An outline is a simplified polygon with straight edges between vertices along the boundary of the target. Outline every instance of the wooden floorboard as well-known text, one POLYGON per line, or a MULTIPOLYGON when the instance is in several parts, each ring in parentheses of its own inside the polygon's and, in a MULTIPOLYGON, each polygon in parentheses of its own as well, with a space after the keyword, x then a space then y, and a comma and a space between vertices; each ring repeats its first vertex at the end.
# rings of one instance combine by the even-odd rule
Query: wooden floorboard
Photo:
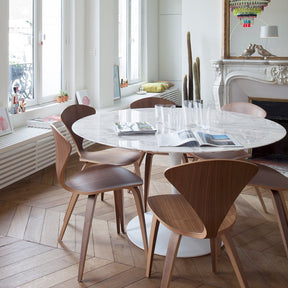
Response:
MULTIPOLYGON (((156 255, 153 265, 151 279, 146 279, 145 274, 145 267, 146 263, 143 251, 132 244, 125 234, 118 235, 116 231, 113 192, 105 193, 105 199, 102 203, 99 196, 97 200, 87 254, 83 284, 77 281, 79 257, 86 204, 86 197, 80 196, 73 213, 62 242, 58 242, 59 233, 70 197, 70 193, 61 188, 55 176, 55 167, 51 166, 25 179, 0 190, 0 288, 24 287, 31 288, 61 287, 65 288, 78 287, 116 288, 120 287, 139 288, 150 288, 159 287, 160 283, 164 257, 156 255)), ((269 214, 264 213, 253 188, 247 187, 236 201, 238 216, 237 221, 232 230, 232 235, 251 288, 288 288, 288 260, 285 253, 269 193, 264 191, 264 198, 269 214)), ((177 258, 170 287, 184 288, 188 287, 197 288, 235 288, 239 285, 227 255, 223 247, 219 261, 218 274, 212 273, 210 255, 192 258, 177 258)), ((154 156, 150 194, 170 193, 170 185, 162 174, 169 165, 169 160, 167 156, 154 156)), ((126 191, 124 193, 125 221, 126 225, 136 214, 133 196, 126 191)), ((76 156, 72 157, 68 164, 68 177, 81 167, 76 156)))

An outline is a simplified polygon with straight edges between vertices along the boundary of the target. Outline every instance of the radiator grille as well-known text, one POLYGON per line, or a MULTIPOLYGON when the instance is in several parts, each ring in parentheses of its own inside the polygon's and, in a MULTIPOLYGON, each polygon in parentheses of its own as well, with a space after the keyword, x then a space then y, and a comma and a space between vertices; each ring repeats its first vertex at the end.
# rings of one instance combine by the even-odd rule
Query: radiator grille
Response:
POLYGON ((161 93, 160 96, 162 98, 167 99, 174 102, 177 106, 182 106, 182 101, 180 92, 178 88, 176 88, 172 87, 161 93))
MULTIPOLYGON (((23 127, 11 134, 0 137, 0 189, 5 187, 55 163, 55 149, 54 138, 51 129, 44 129, 27 127, 23 127)), ((72 153, 76 152, 69 133, 64 126, 63 126, 58 129, 68 138, 72 145, 72 153)), ((92 144, 92 142, 84 141, 84 148, 92 144)))

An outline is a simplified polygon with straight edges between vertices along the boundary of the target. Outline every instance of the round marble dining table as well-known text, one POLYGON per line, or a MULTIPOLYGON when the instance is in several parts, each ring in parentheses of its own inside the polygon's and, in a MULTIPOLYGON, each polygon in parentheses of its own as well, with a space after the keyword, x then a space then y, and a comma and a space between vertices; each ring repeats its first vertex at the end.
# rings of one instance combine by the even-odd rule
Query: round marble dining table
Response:
MULTIPOLYGON (((173 166, 181 163, 181 157, 183 153, 208 152, 230 151, 232 150, 247 149, 264 146, 281 140, 286 134, 285 128, 273 121, 244 114, 215 110, 210 110, 205 125, 205 132, 217 134, 226 134, 232 137, 243 146, 239 147, 189 147, 185 146, 177 147, 158 147, 157 134, 171 132, 171 127, 168 127, 167 122, 160 124, 156 122, 154 108, 146 109, 130 109, 107 112, 102 112, 80 119, 73 124, 72 128, 75 133, 85 139, 108 146, 164 153, 169 153, 170 159, 170 165, 173 166), (156 134, 148 135, 149 134, 136 135, 118 136, 115 131, 114 127, 114 123, 119 122, 141 122, 145 120, 157 129, 156 134)), ((187 237, 182 237, 177 257, 191 257, 203 255, 210 253, 210 243, 208 239, 201 240, 187 237)), ((193 109, 190 111, 183 108, 176 108, 174 125, 177 121, 177 129, 190 128, 193 130, 204 130, 193 122, 192 118, 187 117, 187 113, 193 113, 193 109)), ((127 234, 129 239, 138 247, 143 248, 140 226, 138 221, 138 217, 134 217, 127 225, 127 234)), ((166 255, 170 231, 160 224, 155 250, 155 254, 162 255, 166 255)), ((148 238, 152 219, 152 215, 149 211, 145 216, 148 238)), ((172 189, 173 194, 178 192, 172 189)))

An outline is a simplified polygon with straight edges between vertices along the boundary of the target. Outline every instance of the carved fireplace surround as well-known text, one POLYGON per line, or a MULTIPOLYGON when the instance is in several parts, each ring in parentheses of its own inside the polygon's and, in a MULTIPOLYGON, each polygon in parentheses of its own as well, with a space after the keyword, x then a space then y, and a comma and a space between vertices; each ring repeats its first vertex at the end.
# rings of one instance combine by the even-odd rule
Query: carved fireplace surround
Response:
POLYGON ((287 130, 287 134, 282 140, 270 145, 253 149, 253 157, 265 157, 277 162, 284 160, 288 161, 288 60, 262 60, 226 59, 211 62, 214 68, 216 76, 213 89, 215 103, 221 107, 225 104, 233 102, 247 102, 251 101, 258 105, 262 106, 267 112, 267 118, 277 122, 283 126, 287 130))
POLYGON ((232 102, 248 102, 250 97, 255 98, 282 99, 286 99, 288 102, 288 60, 268 60, 236 59, 226 59, 222 60, 212 61, 212 66, 214 69, 216 75, 213 90, 215 102, 222 106, 225 104, 232 102))

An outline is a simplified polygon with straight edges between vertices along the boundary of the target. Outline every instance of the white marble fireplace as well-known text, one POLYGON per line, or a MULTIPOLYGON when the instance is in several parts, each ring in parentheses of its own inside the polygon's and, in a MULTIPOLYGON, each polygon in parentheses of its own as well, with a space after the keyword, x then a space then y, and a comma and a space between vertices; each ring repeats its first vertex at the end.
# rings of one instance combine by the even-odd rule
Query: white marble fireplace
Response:
POLYGON ((227 103, 241 101, 248 102, 250 97, 264 99, 262 98, 271 99, 279 99, 288 100, 288 60, 268 60, 236 59, 226 59, 220 60, 212 61, 212 65, 215 70, 216 75, 213 89, 214 95, 214 100, 221 106, 227 103))
MULTIPOLYGON (((226 59, 212 62, 216 75, 213 89, 215 102, 221 107, 225 104, 233 102, 246 102, 253 101, 267 111, 267 118, 277 122, 283 126, 288 131, 288 60, 248 60, 238 59, 232 60, 226 59)), ((283 160, 288 161, 288 137, 287 135, 280 141, 270 145, 253 150, 255 157, 268 157, 278 162, 283 160)))

